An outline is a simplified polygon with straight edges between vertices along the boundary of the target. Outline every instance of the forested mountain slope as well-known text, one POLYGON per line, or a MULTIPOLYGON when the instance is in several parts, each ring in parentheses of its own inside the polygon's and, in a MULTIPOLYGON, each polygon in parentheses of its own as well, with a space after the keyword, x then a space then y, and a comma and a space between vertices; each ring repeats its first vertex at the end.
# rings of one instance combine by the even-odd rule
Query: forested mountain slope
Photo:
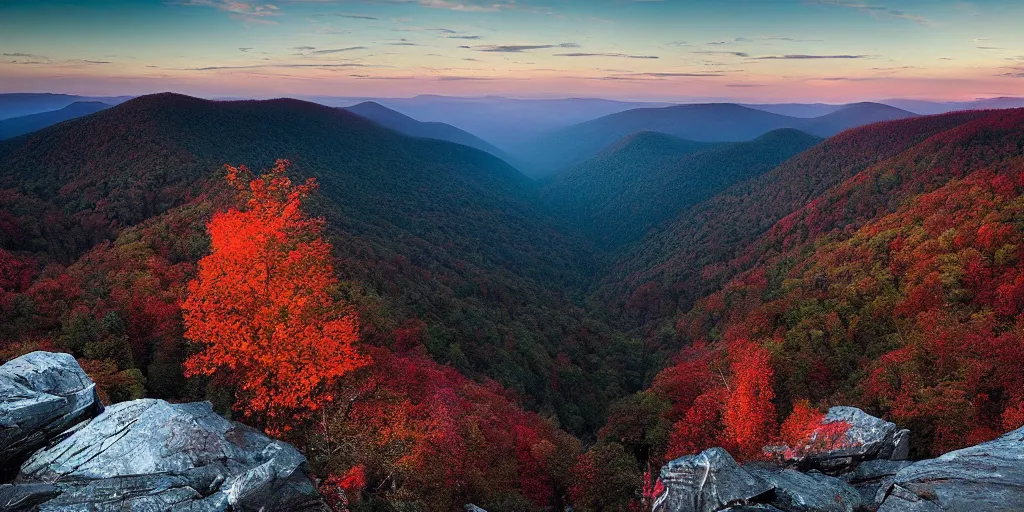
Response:
POLYGON ((518 168, 514 158, 500 149, 472 134, 456 127, 440 122, 422 122, 383 106, 376 102, 368 101, 344 108, 348 111, 409 136, 443 140, 475 148, 493 155, 518 168))
POLYGON ((619 260, 615 269, 606 276, 598 292, 602 302, 614 308, 625 308, 626 317, 651 327, 689 308, 693 300, 714 291, 736 272, 745 269, 748 263, 736 257, 780 220, 866 168, 898 155, 932 136, 986 115, 980 111, 944 115, 885 122, 847 131, 830 138, 759 177, 736 185, 693 208, 635 245, 631 251, 619 260))
MULTIPOLYGON (((182 302, 199 260, 212 251, 205 223, 238 201, 225 182, 224 164, 247 165, 257 172, 287 158, 295 182, 314 176, 321 186, 301 210, 325 218, 335 274, 325 292, 359 317, 358 349, 373 362, 340 376, 326 407, 284 434, 302 445, 315 471, 335 491, 349 484, 369 508, 445 511, 472 501, 496 512, 571 507, 580 511, 637 508, 644 488, 643 472, 674 456, 722 445, 741 458, 761 458, 760 447, 777 441, 832 404, 853 405, 911 428, 917 456, 968 445, 1024 424, 1024 382, 1017 367, 1024 356, 1024 252, 1024 110, 965 112, 874 123, 825 139, 786 128, 740 143, 692 142, 661 133, 628 131, 602 154, 540 185, 500 160, 473 147, 401 134, 346 111, 294 100, 212 102, 168 93, 144 97, 0 143, 0 361, 39 348, 73 353, 109 403, 145 396, 212 400, 222 413, 231 413, 232 389, 211 385, 210 374, 185 379, 181 362, 197 348, 185 343, 182 302)), ((745 108, 762 121, 782 117, 745 108)))
MULTIPOLYGON (((1021 205, 1024 194, 1024 109, 959 113, 879 124, 838 135, 749 184, 738 186, 698 208, 729 224, 699 224, 675 231, 676 251, 649 243, 645 250, 662 252, 660 264, 642 277, 659 277, 636 287, 628 305, 649 331, 669 327, 681 347, 649 390, 616 403, 593 453, 617 453, 638 467, 714 446, 725 446, 742 457, 761 458, 760 446, 792 434, 794 428, 832 405, 850 404, 910 428, 914 456, 934 455, 989 439, 1024 424, 1024 382, 1013 369, 1024 354, 1024 306, 1020 260, 1024 234, 1021 205), (771 216, 758 226, 745 206, 762 205, 771 216), (715 234, 727 235, 720 247, 715 234)), ((678 225, 702 220, 680 218, 678 225)))
MULTIPOLYGON (((20 255, 72 266, 78 273, 113 272, 136 265, 124 251, 142 250, 133 244, 108 246, 126 227, 142 224, 158 238, 168 265, 193 261, 205 251, 204 218, 221 207, 223 163, 246 164, 255 170, 270 166, 277 158, 290 159, 296 176, 316 176, 322 191, 310 208, 326 218, 337 253, 339 273, 362 310, 364 340, 386 346, 408 335, 439 362, 449 363, 470 376, 488 376, 518 391, 534 407, 556 412, 568 428, 582 432, 600 422, 604 402, 639 384, 627 343, 600 322, 586 318, 572 302, 589 270, 588 258, 572 238, 559 232, 535 206, 533 183, 505 163, 481 151, 447 142, 407 137, 347 112, 293 100, 218 102, 167 94, 139 98, 108 110, 0 144, 4 249, 20 255)), ((117 306, 107 296, 112 285, 108 276, 51 311, 7 310, 5 339, 72 335, 67 315, 80 306, 97 320, 111 310, 130 323, 157 313, 142 311, 125 295, 117 306)), ((160 342, 139 330, 134 361, 125 363, 146 373, 160 342)), ((170 287, 182 277, 159 278, 150 293, 168 308, 174 308, 170 287)), ((55 267, 47 274, 28 273, 36 282, 18 288, 39 290, 39 280, 71 279, 55 267)), ((76 294, 72 286, 59 291, 76 294)))
POLYGON ((714 145, 687 141, 656 132, 643 132, 628 136, 592 159, 559 173, 543 188, 542 197, 545 206, 574 226, 579 226, 603 248, 613 248, 635 241, 651 228, 732 185, 770 170, 789 158, 816 144, 820 139, 796 130, 784 129, 771 132, 749 142, 714 145))

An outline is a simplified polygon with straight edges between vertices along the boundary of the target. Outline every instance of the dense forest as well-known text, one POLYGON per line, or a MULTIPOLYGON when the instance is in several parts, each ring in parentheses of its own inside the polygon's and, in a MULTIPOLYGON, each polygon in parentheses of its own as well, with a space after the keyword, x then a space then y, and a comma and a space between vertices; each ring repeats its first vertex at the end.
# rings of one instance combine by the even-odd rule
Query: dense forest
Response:
POLYGON ((489 510, 640 510, 658 467, 671 458, 720 445, 741 459, 762 459, 761 446, 793 437, 831 405, 853 405, 912 429, 915 456, 931 455, 983 441, 1024 423, 1024 382, 1017 368, 1024 355, 1024 274, 1024 110, 976 111, 900 119, 854 128, 824 140, 792 128, 774 131, 745 142, 695 142, 652 131, 629 134, 594 156, 537 183, 490 153, 453 143, 404 135, 350 112, 294 100, 218 102, 164 93, 141 98, 0 143, 0 362, 40 348, 74 354, 109 404, 141 397, 212 401, 217 411, 292 442, 307 455, 322 492, 337 510, 452 510, 473 502, 489 510))

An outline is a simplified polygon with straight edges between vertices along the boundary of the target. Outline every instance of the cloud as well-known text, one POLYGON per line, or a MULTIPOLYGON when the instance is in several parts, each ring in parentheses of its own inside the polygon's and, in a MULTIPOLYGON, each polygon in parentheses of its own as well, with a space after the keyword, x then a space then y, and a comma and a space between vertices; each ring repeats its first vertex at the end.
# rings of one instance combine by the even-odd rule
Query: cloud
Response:
POLYGON ((700 51, 694 51, 690 53, 696 54, 719 55, 728 55, 745 58, 749 57, 749 53, 736 51, 737 52, 729 51, 717 51, 704 50, 700 51))
POLYGON ((267 68, 341 68, 364 67, 384 67, 374 65, 355 63, 343 63, 331 64, 327 63, 317 64, 303 64, 279 63, 277 64, 262 64, 250 65, 228 66, 214 66, 191 68, 183 68, 177 70, 190 71, 204 71, 227 70, 266 69, 267 68))
POLYGON ((435 77, 435 80, 442 81, 488 81, 495 80, 494 78, 486 77, 464 76, 443 76, 445 75, 435 77))
POLYGON ((797 54, 789 54, 785 55, 765 56, 753 58, 757 60, 806 60, 829 59, 858 59, 869 58, 865 55, 848 55, 844 54, 836 55, 819 55, 797 54))
POLYGON ((408 5, 417 5, 427 8, 469 12, 496 12, 504 10, 517 9, 525 8, 512 0, 377 0, 377 3, 408 5))
POLYGON ((409 41, 408 39, 403 38, 399 40, 386 43, 391 46, 423 46, 421 44, 409 41))
POLYGON ((649 73, 640 73, 640 75, 659 77, 713 77, 726 76, 719 73, 705 73, 683 72, 653 72, 649 73))
POLYGON ((834 77, 814 78, 808 79, 814 81, 840 81, 859 82, 881 80, 886 80, 891 79, 894 77, 884 76, 879 77, 834 77))
POLYGON ((825 40, 819 39, 807 39, 797 38, 786 36, 766 36, 764 37, 759 37, 758 40, 769 41, 801 42, 822 42, 825 40))
POLYGON ((371 16, 352 14, 336 13, 335 16, 345 18, 351 19, 366 20, 379 20, 379 18, 371 16))
POLYGON ((560 44, 528 45, 491 45, 476 47, 477 51, 485 52, 504 53, 517 53, 539 49, 562 48, 579 48, 580 45, 573 43, 562 43, 560 44))
POLYGON ((247 22, 258 23, 268 23, 273 24, 273 22, 264 18, 279 15, 279 8, 275 5, 268 3, 259 4, 232 0, 169 0, 169 3, 173 5, 210 7, 228 13, 232 16, 247 22))
POLYGON ((474 40, 477 40, 482 39, 482 36, 476 35, 453 35, 455 36, 450 36, 449 39, 474 40))
POLYGON ((46 58, 39 55, 27 53, 16 52, 6 53, 1 54, 6 57, 32 58, 35 59, 44 59, 46 58))
POLYGON ((905 11, 888 7, 883 5, 873 4, 849 0, 809 0, 807 3, 818 5, 853 9, 868 13, 876 17, 887 17, 907 20, 921 25, 932 26, 934 22, 926 18, 905 12, 905 11))
POLYGON ((330 49, 316 50, 308 53, 311 55, 315 55, 330 54, 369 49, 364 46, 353 46, 351 47, 340 48, 334 49, 330 49))
POLYGON ((674 78, 692 78, 715 77, 727 76, 720 73, 679 72, 640 72, 638 73, 631 73, 610 75, 596 78, 600 80, 664 80, 674 78))
POLYGON ((254 48, 250 47, 239 47, 238 50, 242 52, 248 52, 254 48))
POLYGON ((635 55, 619 53, 560 53, 553 56, 566 57, 609 57, 618 58, 641 59, 658 59, 658 56, 648 55, 635 55))
POLYGON ((358 79, 371 80, 413 80, 416 78, 412 76, 377 76, 357 74, 351 74, 350 77, 358 79))

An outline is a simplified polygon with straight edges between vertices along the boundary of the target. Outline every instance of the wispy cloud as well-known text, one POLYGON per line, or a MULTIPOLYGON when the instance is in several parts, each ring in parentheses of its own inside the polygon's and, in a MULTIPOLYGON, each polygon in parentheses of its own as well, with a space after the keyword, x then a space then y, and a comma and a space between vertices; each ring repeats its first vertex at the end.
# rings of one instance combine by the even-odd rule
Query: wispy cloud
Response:
POLYGON ((829 59, 863 59, 869 57, 866 55, 851 55, 847 54, 831 55, 790 54, 785 55, 779 55, 755 57, 752 59, 759 60, 806 60, 829 59))
POLYGON ((745 52, 733 51, 719 51, 705 50, 704 50, 690 52, 694 54, 717 55, 727 55, 744 58, 749 57, 749 54, 745 52))
POLYGON ((578 48, 581 46, 572 42, 568 43, 535 45, 490 45, 475 47, 477 51, 485 52, 504 53, 518 53, 540 49, 563 48, 578 48))
POLYGON ((692 78, 721 77, 726 75, 719 73, 685 72, 640 72, 636 73, 632 73, 616 74, 592 78, 599 80, 665 80, 675 78, 692 78))
POLYGON ((208 7, 218 9, 246 22, 263 23, 275 23, 265 18, 280 15, 280 9, 276 5, 268 3, 253 3, 231 0, 167 0, 170 5, 193 6, 208 7))
POLYGON ((385 66, 372 65, 357 63, 333 63, 307 64, 285 63, 277 63, 273 64, 264 64, 227 66, 215 66, 188 68, 180 68, 177 70, 188 71, 204 71, 227 70, 245 70, 256 69, 279 68, 361 68, 365 67, 372 68, 385 66))
POLYGON ((933 21, 921 16, 915 15, 899 9, 895 9, 884 5, 874 4, 851 0, 810 0, 806 3, 817 5, 829 6, 853 9, 867 13, 879 18, 886 17, 907 20, 919 24, 929 26, 935 25, 933 21))
POLYGON ((554 56, 563 57, 607 57, 618 58, 641 59, 658 59, 658 56, 650 55, 635 55, 620 53, 582 53, 579 52, 575 53, 564 53, 554 54, 554 56))
POLYGON ((765 36, 757 38, 758 40, 767 41, 773 41, 796 42, 825 42, 821 39, 811 39, 797 38, 786 36, 765 36))
POLYGON ((512 0, 377 0, 373 3, 396 4, 409 4, 418 5, 427 8, 469 12, 496 12, 504 10, 517 9, 521 9, 525 7, 512 0))
POLYGON ((351 47, 340 48, 332 49, 324 49, 312 51, 307 54, 311 55, 318 55, 339 53, 352 51, 363 50, 369 49, 364 46, 353 46, 351 47))
POLYGON ((335 16, 343 18, 363 20, 379 20, 379 18, 371 16, 354 14, 336 13, 335 16))

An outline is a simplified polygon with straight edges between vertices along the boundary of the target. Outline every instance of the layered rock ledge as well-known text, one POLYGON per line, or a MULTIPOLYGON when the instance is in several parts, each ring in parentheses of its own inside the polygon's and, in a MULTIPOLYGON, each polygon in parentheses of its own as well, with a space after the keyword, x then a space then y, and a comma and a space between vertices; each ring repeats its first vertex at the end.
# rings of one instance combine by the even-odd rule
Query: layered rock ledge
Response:
POLYGON ((9 483, 0 485, 0 511, 160 511, 164 510, 219 511, 327 510, 308 475, 306 459, 291 445, 271 439, 260 432, 216 415, 209 403, 172 404, 162 400, 144 399, 111 405, 101 412, 92 383, 70 355, 35 352, 0 366, 0 432, 5 445, 19 448, 2 451, 10 463, 31 453, 9 483))
POLYGON ((766 453, 775 457, 775 461, 739 464, 722 448, 714 448, 671 461, 662 468, 660 475, 663 492, 654 499, 653 508, 656 512, 766 511, 771 512, 937 512, 1024 511, 1024 427, 995 440, 945 454, 937 458, 913 462, 905 460, 909 452, 909 431, 852 407, 835 407, 830 410, 823 423, 845 422, 848 426, 840 442, 830 445, 810 445, 799 447, 765 447, 766 453))

